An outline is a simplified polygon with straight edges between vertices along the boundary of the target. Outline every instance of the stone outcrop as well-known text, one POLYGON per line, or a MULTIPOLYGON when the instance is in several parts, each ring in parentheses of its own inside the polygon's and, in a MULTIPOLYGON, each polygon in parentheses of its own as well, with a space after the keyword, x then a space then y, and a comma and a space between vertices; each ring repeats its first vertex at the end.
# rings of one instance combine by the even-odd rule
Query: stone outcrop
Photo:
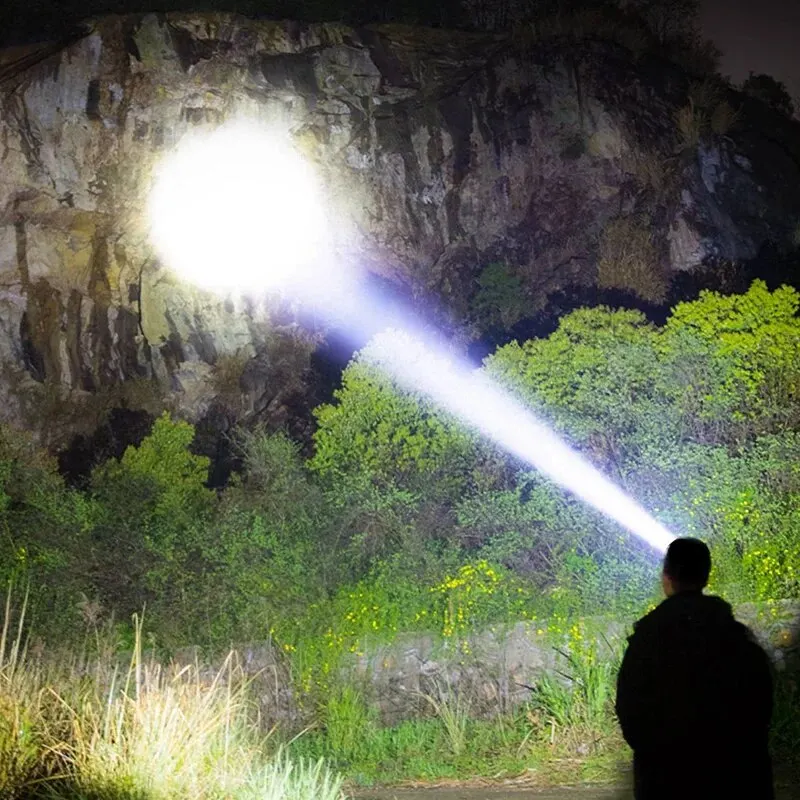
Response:
MULTIPOLYGON (((629 214, 652 229, 658 258, 649 267, 667 276, 710 259, 751 259, 765 243, 790 247, 800 219, 800 146, 795 125, 724 89, 708 113, 697 141, 676 116, 688 104, 689 79, 673 66, 641 58, 610 44, 513 43, 502 37, 390 26, 356 30, 336 25, 254 21, 231 15, 168 15, 99 18, 65 43, 13 49, 0 55, 0 351, 3 417, 44 425, 47 410, 104 393, 116 404, 134 404, 150 391, 198 419, 226 394, 235 415, 284 414, 290 394, 303 391, 308 359, 319 335, 300 328, 292 308, 212 297, 178 281, 151 250, 144 211, 155 163, 189 131, 243 115, 285 128, 322 177, 341 256, 421 297, 433 296, 451 330, 468 323, 477 277, 489 263, 503 262, 522 282, 531 314, 543 306, 549 293, 570 286, 594 285, 600 244, 609 220, 629 214), (711 118, 724 101, 739 114, 732 126, 711 118)), ((72 430, 90 426, 83 411, 66 424, 72 430)))

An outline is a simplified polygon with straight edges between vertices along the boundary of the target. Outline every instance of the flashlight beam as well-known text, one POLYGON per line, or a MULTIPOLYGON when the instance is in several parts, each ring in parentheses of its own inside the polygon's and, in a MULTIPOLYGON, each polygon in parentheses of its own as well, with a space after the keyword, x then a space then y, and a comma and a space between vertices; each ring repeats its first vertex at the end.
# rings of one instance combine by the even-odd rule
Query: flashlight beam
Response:
POLYGON ((663 553, 675 537, 620 488, 571 448, 526 408, 510 397, 483 374, 424 343, 419 339, 398 331, 388 331, 377 337, 367 349, 367 359, 389 372, 406 388, 424 393, 433 401, 479 431, 504 449, 530 464, 560 485, 663 553))

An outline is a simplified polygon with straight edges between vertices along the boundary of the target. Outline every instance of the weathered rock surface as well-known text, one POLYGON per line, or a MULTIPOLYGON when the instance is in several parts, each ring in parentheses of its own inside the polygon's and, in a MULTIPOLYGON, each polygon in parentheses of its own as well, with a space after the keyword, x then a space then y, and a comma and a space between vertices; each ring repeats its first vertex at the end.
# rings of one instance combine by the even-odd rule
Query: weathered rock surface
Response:
MULTIPOLYGON (((282 413, 289 393, 301 390, 314 337, 299 330, 290 312, 237 304, 182 285, 152 253, 144 212, 154 164, 189 131, 242 115, 285 127, 322 176, 336 228, 339 254, 384 277, 403 284, 418 297, 432 292, 453 324, 465 322, 481 268, 500 260, 523 280, 531 313, 542 306, 550 292, 571 285, 591 285, 596 281, 599 240, 608 220, 633 213, 653 227, 663 273, 690 269, 706 259, 748 260, 766 243, 789 247, 800 219, 800 143, 794 123, 747 106, 729 135, 706 135, 699 144, 681 138, 675 113, 687 104, 688 79, 673 67, 640 60, 608 44, 513 46, 505 38, 398 27, 355 30, 340 26, 248 21, 231 15, 172 15, 100 18, 68 43, 7 51, 0 58, 0 360, 3 365, 3 417, 44 425, 44 408, 57 410, 73 399, 145 384, 197 419, 227 391, 237 414, 282 413)), ((90 418, 83 413, 68 423, 74 430, 90 418)), ((122 394, 112 402, 142 402, 122 394)), ((734 108, 745 100, 729 95, 734 108)))

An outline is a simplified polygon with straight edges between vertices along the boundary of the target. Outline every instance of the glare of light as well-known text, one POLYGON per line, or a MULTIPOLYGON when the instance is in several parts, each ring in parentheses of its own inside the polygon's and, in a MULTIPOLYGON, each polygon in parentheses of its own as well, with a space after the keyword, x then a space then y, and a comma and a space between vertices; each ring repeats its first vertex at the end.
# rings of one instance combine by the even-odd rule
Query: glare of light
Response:
POLYGON ((157 167, 148 210, 152 240, 164 263, 185 279, 203 288, 220 291, 261 292, 283 287, 304 277, 317 263, 324 250, 327 226, 321 192, 310 165, 293 148, 288 139, 253 123, 238 121, 184 139, 157 167))
MULTIPOLYGON (((350 269, 337 263, 334 275, 328 240, 328 225, 319 188, 312 171, 286 140, 247 123, 237 122, 184 141, 158 170, 149 208, 152 238, 165 263, 186 279, 207 289, 248 293, 282 289, 315 306, 317 313, 346 324, 357 341, 385 329, 395 311, 356 282, 350 269)), ((419 336, 388 331, 375 339, 366 354, 409 390, 419 392, 617 522, 662 553, 675 537, 602 473, 586 461, 529 411, 483 375, 419 336)), ((409 320, 409 330, 418 326, 409 320)))
POLYGON ((477 430, 507 451, 533 466, 558 484, 606 515, 662 553, 675 537, 614 483, 564 442, 526 408, 512 398, 485 375, 417 337, 401 331, 388 330, 377 336, 362 353, 363 358, 391 374, 403 388, 426 395, 438 405, 477 430))

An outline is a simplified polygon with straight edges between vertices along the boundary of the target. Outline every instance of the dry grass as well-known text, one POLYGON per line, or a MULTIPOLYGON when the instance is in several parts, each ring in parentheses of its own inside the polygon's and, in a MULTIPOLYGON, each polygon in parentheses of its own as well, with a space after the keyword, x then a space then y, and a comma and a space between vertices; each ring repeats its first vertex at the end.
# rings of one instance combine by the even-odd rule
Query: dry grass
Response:
POLYGON ((12 627, 11 604, 7 603, 0 650, 0 797, 36 796, 64 800, 89 797, 170 800, 179 798, 247 800, 340 800, 342 783, 323 763, 291 762, 281 750, 269 749, 269 738, 261 734, 247 694, 247 684, 232 653, 218 673, 207 677, 197 666, 168 668, 142 659, 140 627, 135 650, 127 669, 109 661, 88 667, 75 661, 55 662, 29 656, 24 647, 22 618, 12 627))
POLYGON ((666 292, 666 280, 659 260, 657 248, 647 220, 639 217, 618 217, 607 224, 603 232, 600 243, 600 258, 598 266, 598 287, 605 289, 615 289, 629 291, 649 302, 659 303, 664 300, 666 292))
POLYGON ((630 149, 623 154, 621 164, 623 171, 632 176, 641 188, 650 190, 654 194, 656 201, 661 203, 665 202, 676 189, 680 175, 677 161, 674 157, 670 158, 653 149, 630 149))
POLYGON ((693 150, 697 148, 708 127, 708 115, 704 108, 698 105, 690 98, 688 104, 676 111, 675 120, 679 135, 681 148, 685 150, 693 150))
POLYGON ((720 136, 725 136, 734 128, 741 115, 741 108, 735 110, 732 105, 726 101, 722 101, 715 106, 711 114, 710 127, 714 134, 720 136))
POLYGON ((727 135, 737 123, 741 114, 741 109, 734 109, 724 96, 724 90, 718 79, 709 78, 703 81, 692 82, 689 89, 687 105, 678 110, 675 117, 682 147, 686 150, 695 149, 703 137, 711 133, 720 136, 727 135))

